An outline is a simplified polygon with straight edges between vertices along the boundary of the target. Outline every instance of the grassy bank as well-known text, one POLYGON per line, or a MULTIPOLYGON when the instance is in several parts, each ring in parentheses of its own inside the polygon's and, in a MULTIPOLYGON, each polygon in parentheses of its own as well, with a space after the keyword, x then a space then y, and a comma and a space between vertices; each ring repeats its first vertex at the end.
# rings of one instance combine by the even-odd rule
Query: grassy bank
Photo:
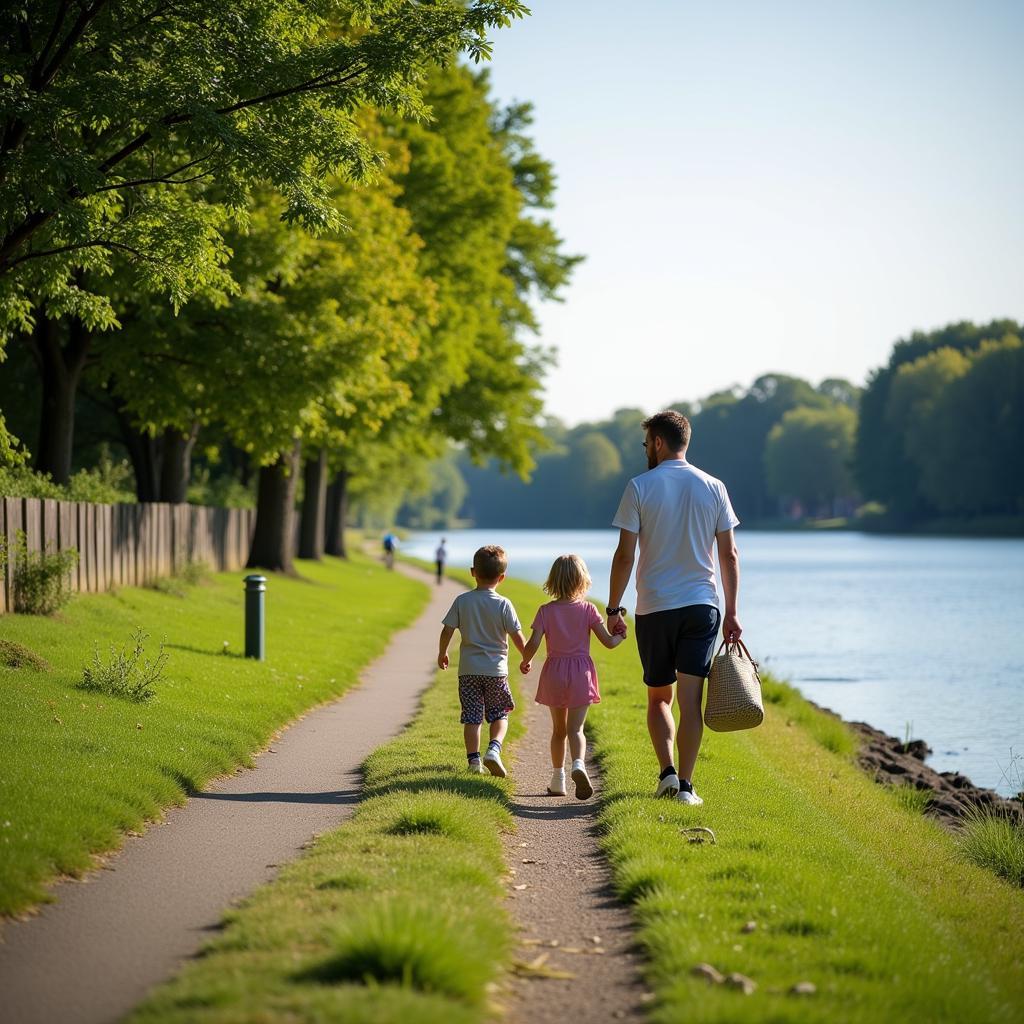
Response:
POLYGON ((966 860, 952 837, 872 782, 849 762, 854 740, 842 723, 813 709, 789 687, 769 682, 767 722, 756 731, 725 735, 706 733, 695 781, 706 805, 696 809, 650 798, 656 778, 644 722, 644 696, 633 644, 599 655, 604 702, 590 719, 605 774, 601 817, 617 890, 634 907, 657 1001, 651 1010, 654 1021, 1017 1021, 1024 1003, 1024 901, 1020 891, 966 860), (698 962, 750 977, 757 986, 752 995, 690 974, 698 962), (692 842, 682 828, 710 827, 717 842, 692 842), (814 994, 790 994, 799 982, 812 982, 814 994))
POLYGON ((0 637, 29 648, 50 663, 46 669, 0 667, 0 914, 17 913, 45 897, 44 884, 59 874, 79 874, 94 864, 94 855, 117 847, 126 831, 137 830, 212 777, 247 763, 278 728, 312 706, 341 693, 357 680, 360 670, 384 649, 390 634, 413 619, 426 602, 427 588, 358 556, 350 562, 298 563, 302 579, 271 576, 267 594, 267 662, 242 659, 242 572, 217 575, 196 586, 158 590, 127 588, 115 593, 76 597, 57 618, 0 617, 0 637), (91 662, 96 645, 107 660, 111 644, 121 649, 140 626, 151 635, 146 648, 151 659, 165 636, 168 663, 153 700, 142 704, 80 689, 84 664, 91 662))
MULTIPOLYGON (((333 1021, 363 1024, 408 1021, 418 1024, 474 1024, 487 1014, 487 986, 504 968, 510 941, 510 924, 503 907, 501 832, 513 826, 508 810, 511 782, 465 773, 455 670, 439 674, 413 723, 402 735, 377 750, 366 762, 364 799, 349 822, 315 842, 309 852, 227 917, 225 929, 178 977, 156 991, 131 1017, 134 1024, 263 1021, 333 1021)), ((502 588, 515 601, 522 587, 502 588)), ((513 714, 512 741, 519 730, 513 714)))

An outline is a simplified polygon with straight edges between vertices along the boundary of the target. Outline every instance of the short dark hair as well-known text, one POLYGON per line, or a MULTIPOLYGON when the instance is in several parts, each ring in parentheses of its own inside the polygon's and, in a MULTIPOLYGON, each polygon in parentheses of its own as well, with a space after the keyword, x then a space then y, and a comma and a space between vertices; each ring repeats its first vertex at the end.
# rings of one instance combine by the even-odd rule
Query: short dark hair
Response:
POLYGON ((490 582, 496 580, 507 571, 508 563, 507 556, 503 548, 497 545, 486 545, 476 551, 473 558, 473 567, 477 578, 485 582, 490 582))
POLYGON ((671 451, 680 451, 688 446, 691 435, 691 425, 686 416, 674 410, 665 410, 654 415, 643 421, 642 426, 644 430, 649 432, 652 437, 660 437, 671 451))

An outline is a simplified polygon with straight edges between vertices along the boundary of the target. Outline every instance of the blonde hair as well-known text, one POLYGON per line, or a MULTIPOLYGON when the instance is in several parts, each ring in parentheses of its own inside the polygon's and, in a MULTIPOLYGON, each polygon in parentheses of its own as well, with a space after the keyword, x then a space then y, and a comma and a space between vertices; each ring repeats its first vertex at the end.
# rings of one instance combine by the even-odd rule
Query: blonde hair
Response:
POLYGON ((578 555, 568 554, 555 559, 543 588, 546 593, 557 600, 578 601, 585 597, 591 585, 592 580, 586 565, 578 555))

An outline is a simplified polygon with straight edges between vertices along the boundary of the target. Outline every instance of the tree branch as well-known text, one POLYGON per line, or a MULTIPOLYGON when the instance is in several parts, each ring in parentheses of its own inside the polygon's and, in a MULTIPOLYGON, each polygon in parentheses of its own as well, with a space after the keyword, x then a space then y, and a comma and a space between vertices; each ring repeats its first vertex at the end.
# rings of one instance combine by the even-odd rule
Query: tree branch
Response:
POLYGON ((39 71, 39 82, 36 87, 38 91, 46 87, 54 78, 62 65, 89 25, 97 16, 108 0, 94 0, 92 6, 83 10, 47 66, 39 71))

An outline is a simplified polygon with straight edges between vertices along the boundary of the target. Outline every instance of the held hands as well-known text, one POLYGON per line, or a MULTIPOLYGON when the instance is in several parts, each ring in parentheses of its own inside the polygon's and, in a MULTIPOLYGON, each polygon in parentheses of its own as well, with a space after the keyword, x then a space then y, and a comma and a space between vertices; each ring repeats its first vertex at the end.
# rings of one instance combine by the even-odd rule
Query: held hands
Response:
POLYGON ((623 640, 628 634, 628 629, 624 617, 620 614, 609 616, 607 626, 608 630, 612 635, 621 637, 623 640))
POLYGON ((520 670, 523 675, 528 675, 532 668, 532 660, 523 660, 520 665, 520 670))
POLYGON ((444 670, 448 669, 449 663, 449 658, 447 653, 438 655, 437 662, 439 669, 444 670))

